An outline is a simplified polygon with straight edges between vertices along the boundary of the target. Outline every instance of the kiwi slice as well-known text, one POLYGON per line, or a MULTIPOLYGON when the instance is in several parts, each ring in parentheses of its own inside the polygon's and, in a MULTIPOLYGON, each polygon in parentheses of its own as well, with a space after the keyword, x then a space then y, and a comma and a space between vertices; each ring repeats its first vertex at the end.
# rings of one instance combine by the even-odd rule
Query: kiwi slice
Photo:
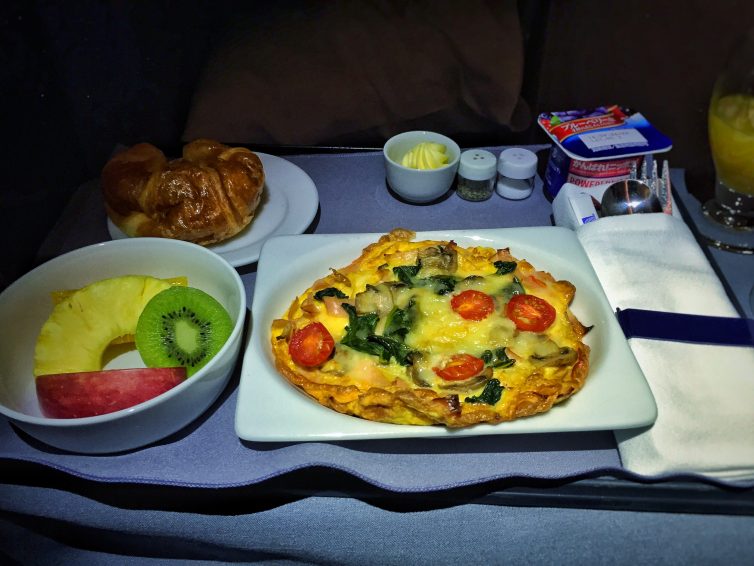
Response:
POLYGON ((208 362, 222 347, 232 332, 233 324, 228 312, 218 301, 203 291, 190 287, 181 287, 175 286, 158 293, 146 304, 138 320, 135 335, 136 347, 144 362, 149 367, 170 367, 181 366, 186 368, 188 377, 192 375, 208 362))

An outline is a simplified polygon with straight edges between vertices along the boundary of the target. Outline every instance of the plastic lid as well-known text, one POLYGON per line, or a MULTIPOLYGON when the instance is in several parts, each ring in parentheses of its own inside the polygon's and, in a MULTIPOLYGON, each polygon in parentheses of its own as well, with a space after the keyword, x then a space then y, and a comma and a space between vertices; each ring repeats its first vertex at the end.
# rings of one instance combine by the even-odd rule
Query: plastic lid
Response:
POLYGON ((458 175, 469 180, 486 180, 495 177, 496 173, 497 160, 491 152, 479 149, 474 149, 465 151, 461 154, 458 172, 458 175))
POLYGON ((528 179, 536 174, 537 166, 537 158, 535 154, 527 149, 519 148, 510 148, 501 152, 499 157, 497 169, 503 176, 514 179, 528 179))

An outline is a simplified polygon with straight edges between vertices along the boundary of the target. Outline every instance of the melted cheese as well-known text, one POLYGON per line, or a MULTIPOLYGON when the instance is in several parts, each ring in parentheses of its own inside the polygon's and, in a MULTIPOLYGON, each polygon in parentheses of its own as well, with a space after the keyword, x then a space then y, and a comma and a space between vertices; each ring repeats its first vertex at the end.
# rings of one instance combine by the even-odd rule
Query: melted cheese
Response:
POLYGON ((509 330, 512 322, 500 316, 491 315, 480 321, 469 321, 462 318, 452 309, 450 302, 452 295, 437 295, 428 289, 421 288, 414 291, 420 316, 406 338, 406 344, 417 350, 445 354, 466 353, 477 356, 487 349, 506 346, 511 334, 509 330))
MULTIPOLYGON (((434 265, 425 269, 424 263, 417 277, 450 276, 456 281, 453 291, 439 295, 432 286, 401 285, 393 267, 414 265, 428 247, 454 246, 447 242, 390 241, 369 246, 355 263, 319 281, 293 304, 287 317, 297 329, 315 320, 323 323, 336 341, 334 356, 317 370, 305 370, 288 361, 289 367, 316 383, 349 386, 356 385, 361 392, 375 388, 393 391, 409 388, 432 388, 442 397, 454 392, 454 385, 437 376, 433 368, 443 365, 454 354, 465 353, 480 358, 485 351, 504 350, 515 363, 508 367, 487 367, 485 379, 456 391, 462 402, 467 396, 479 395, 489 377, 496 377, 507 390, 522 388, 526 392, 537 388, 537 382, 551 389, 569 368, 557 367, 541 367, 536 358, 558 353, 561 348, 579 346, 581 337, 574 330, 568 318, 569 289, 557 282, 549 274, 537 271, 524 260, 518 260, 514 273, 497 274, 494 262, 501 257, 507 261, 510 256, 506 251, 481 247, 458 249, 457 264, 445 274, 434 265), (403 343, 415 354, 411 366, 402 366, 393 357, 386 363, 377 356, 350 348, 340 343, 346 335, 349 317, 313 298, 314 291, 334 286, 348 296, 340 302, 358 306, 356 297, 370 286, 378 286, 385 282, 390 286, 391 300, 396 307, 406 309, 412 303, 414 318, 403 343), (556 311, 556 319, 548 329, 540 333, 520 331, 505 314, 505 307, 516 282, 525 292, 546 300, 556 311), (466 320, 452 309, 451 298, 468 288, 493 296, 495 310, 481 321, 466 320)), ((382 311, 374 334, 382 335, 387 317, 382 311)))
MULTIPOLYGON (((492 251, 487 248, 471 248, 459 256, 457 271, 453 274, 457 281, 453 292, 439 295, 430 287, 405 287, 396 292, 396 305, 404 309, 411 299, 415 302, 418 315, 404 343, 423 356, 422 366, 437 366, 454 354, 465 353, 478 357, 485 351, 508 347, 520 362, 542 350, 544 334, 517 331, 514 323, 505 316, 506 297, 502 290, 514 283, 514 273, 497 275, 491 260, 492 251), (452 296, 466 289, 473 289, 493 296, 496 304, 495 312, 480 321, 465 320, 451 308, 452 296)), ((349 319, 341 315, 331 315, 321 302, 315 318, 326 326, 337 344, 337 372, 342 375, 358 376, 363 373, 363 384, 379 381, 374 370, 376 357, 339 344, 345 335, 349 319)), ((379 261, 387 260, 387 267, 381 270, 365 268, 347 273, 350 286, 338 285, 339 289, 350 297, 343 300, 352 303, 357 294, 387 278, 397 281, 390 268, 416 262, 417 250, 400 250, 382 255, 379 261)), ((563 315, 564 307, 562 299, 543 274, 533 271, 520 283, 527 291, 549 301, 560 313, 548 334, 558 334, 558 329, 567 330, 568 323, 563 315)), ((412 381, 412 377, 405 367, 392 361, 388 364, 382 363, 382 371, 400 379, 412 381)), ((376 334, 382 334, 386 317, 381 317, 376 329, 376 334)), ((420 381, 430 383, 436 381, 425 374, 420 381)))

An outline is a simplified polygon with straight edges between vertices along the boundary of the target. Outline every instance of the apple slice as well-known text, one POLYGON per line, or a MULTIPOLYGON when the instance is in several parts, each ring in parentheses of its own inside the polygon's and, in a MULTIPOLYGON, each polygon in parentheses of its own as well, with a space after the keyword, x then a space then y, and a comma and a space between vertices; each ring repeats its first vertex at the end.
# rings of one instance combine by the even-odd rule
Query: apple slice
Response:
POLYGON ((186 379, 186 370, 183 366, 171 368, 137 368, 42 375, 36 378, 36 390, 42 413, 48 418, 79 418, 104 414, 127 408, 148 400, 172 388, 186 379))

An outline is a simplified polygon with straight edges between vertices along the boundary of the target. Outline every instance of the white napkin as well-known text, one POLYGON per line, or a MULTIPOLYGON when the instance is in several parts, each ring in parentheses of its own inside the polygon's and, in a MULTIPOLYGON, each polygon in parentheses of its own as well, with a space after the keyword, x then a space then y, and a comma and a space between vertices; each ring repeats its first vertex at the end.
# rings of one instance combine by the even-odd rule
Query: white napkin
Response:
MULTIPOLYGON (((628 471, 648 476, 676 473, 693 473, 728 482, 746 482, 754 480, 754 348, 704 345, 634 338, 629 343, 654 395, 658 408, 658 419, 650 428, 614 432, 623 464, 628 471)), ((664 214, 643 214, 605 218, 579 227, 576 232, 593 265, 613 308, 635 308, 683 313, 735 317, 739 316, 727 296, 722 285, 687 226, 680 220, 664 214)))

